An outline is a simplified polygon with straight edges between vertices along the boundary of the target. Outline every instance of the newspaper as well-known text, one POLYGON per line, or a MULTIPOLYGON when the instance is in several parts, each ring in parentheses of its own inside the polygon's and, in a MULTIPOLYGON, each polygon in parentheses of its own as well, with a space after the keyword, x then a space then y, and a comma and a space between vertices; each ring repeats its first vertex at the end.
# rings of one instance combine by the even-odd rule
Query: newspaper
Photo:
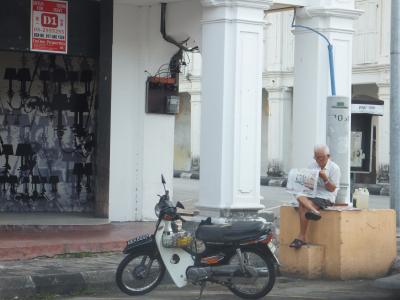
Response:
POLYGON ((304 168, 302 169, 291 169, 288 175, 287 191, 292 194, 303 195, 308 197, 315 198, 316 196, 317 185, 319 176, 319 169, 308 169, 304 168))

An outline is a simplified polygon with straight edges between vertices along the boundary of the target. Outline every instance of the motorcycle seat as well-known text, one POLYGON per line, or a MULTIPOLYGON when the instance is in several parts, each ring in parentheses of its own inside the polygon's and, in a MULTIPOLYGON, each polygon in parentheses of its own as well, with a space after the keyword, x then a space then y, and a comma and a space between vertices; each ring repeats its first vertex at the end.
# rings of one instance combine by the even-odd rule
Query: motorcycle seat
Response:
POLYGON ((201 225, 198 228, 196 232, 196 238, 197 238, 206 242, 224 243, 231 242, 237 242, 255 239, 268 232, 268 225, 260 221, 240 221, 229 224, 223 224, 201 225))

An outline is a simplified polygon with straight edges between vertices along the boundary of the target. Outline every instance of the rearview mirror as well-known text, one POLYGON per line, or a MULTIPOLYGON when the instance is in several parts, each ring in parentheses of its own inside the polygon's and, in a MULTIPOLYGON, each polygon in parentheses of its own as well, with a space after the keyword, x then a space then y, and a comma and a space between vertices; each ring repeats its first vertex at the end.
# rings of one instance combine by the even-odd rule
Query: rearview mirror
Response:
POLYGON ((176 203, 176 207, 183 209, 184 209, 184 208, 183 204, 179 201, 176 203))

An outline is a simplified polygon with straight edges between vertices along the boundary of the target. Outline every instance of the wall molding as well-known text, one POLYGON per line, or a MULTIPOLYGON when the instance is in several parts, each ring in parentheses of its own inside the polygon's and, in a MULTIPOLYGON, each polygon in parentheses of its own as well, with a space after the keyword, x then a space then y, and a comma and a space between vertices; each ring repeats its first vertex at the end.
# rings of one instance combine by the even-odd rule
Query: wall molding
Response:
POLYGON ((272 0, 201 0, 201 4, 205 7, 238 7, 255 8, 267 10, 268 9, 272 6, 273 2, 272 0))
POLYGON ((356 19, 364 13, 364 11, 362 10, 357 9, 353 9, 334 7, 305 7, 299 10, 298 11, 297 16, 301 18, 325 17, 336 17, 355 20, 356 19))

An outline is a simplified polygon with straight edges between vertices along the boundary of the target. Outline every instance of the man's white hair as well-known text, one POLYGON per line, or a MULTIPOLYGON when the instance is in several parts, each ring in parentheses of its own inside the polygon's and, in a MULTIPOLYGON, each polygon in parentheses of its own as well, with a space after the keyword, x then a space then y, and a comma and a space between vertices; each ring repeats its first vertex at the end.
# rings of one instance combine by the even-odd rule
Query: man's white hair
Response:
POLYGON ((323 151, 325 153, 323 154, 329 155, 330 153, 329 147, 325 144, 318 144, 314 146, 314 153, 317 152, 323 151))

